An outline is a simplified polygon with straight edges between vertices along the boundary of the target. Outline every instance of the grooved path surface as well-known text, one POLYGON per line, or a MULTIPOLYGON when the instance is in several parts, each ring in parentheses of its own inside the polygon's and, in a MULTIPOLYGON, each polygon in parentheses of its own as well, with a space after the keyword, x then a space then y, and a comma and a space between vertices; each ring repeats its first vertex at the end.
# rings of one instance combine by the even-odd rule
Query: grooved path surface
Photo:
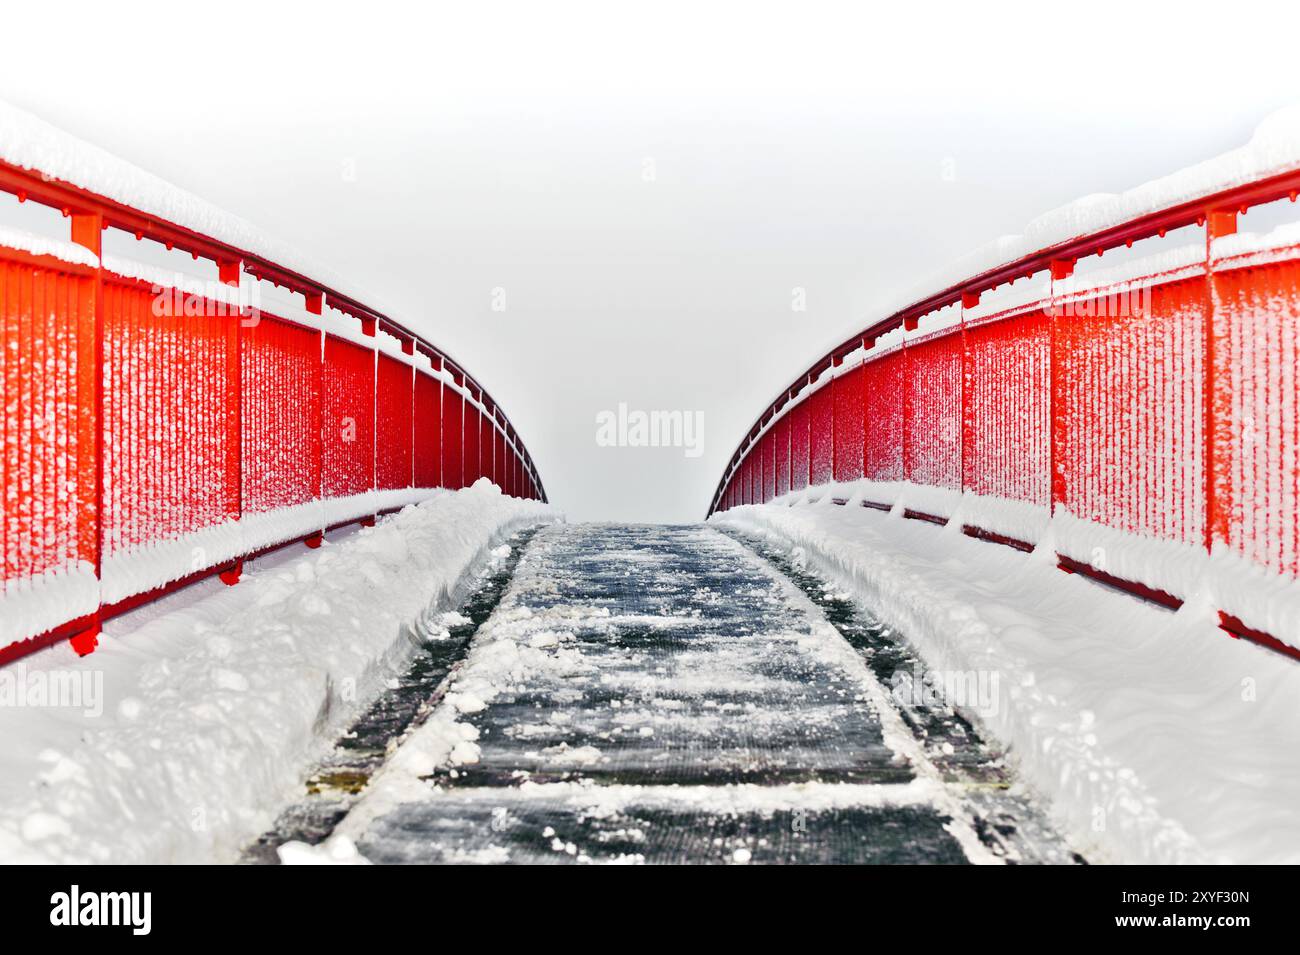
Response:
POLYGON ((988 793, 1003 788, 997 757, 978 747, 975 758, 946 767, 927 756, 915 714, 901 711, 864 658, 803 588, 742 543, 703 526, 560 525, 540 530, 523 555, 509 590, 477 634, 429 720, 410 737, 348 821, 362 853, 374 862, 538 861, 759 862, 986 862, 1017 858, 1065 862, 1068 854, 1038 823, 1022 828, 1014 815, 1035 815, 1031 808, 990 805, 988 793))

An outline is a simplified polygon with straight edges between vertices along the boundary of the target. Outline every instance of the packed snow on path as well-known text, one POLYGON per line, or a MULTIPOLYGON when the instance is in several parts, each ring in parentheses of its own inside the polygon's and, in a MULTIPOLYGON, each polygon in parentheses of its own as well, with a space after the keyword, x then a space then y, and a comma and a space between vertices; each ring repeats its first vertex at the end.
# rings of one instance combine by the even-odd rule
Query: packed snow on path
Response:
POLYGON ((501 602, 471 641, 465 662, 450 676, 436 709, 404 739, 330 838, 316 848, 290 842, 279 853, 285 862, 791 862, 999 862, 1007 859, 986 841, 989 803, 974 808, 968 797, 991 787, 937 767, 859 653, 796 584, 741 544, 708 528, 631 525, 566 525, 545 528, 531 541, 501 602))
POLYGON ((810 491, 791 502, 737 507, 710 519, 716 525, 764 535, 854 595, 912 642, 937 672, 997 673, 1002 690, 999 705, 981 715, 985 726, 1007 744, 1024 778, 1051 796, 1058 824, 1091 861, 1164 862, 1300 863, 1300 762, 1300 665, 1222 632, 1208 609, 1190 603, 1175 614, 1059 570, 1049 544, 1030 554, 965 537, 955 521, 944 528, 864 507, 835 505, 829 496, 810 491))
POLYGON ((441 614, 455 606, 501 538, 525 526, 558 519, 548 505, 506 497, 485 479, 467 490, 447 492, 326 543, 319 550, 287 550, 248 565, 243 581, 231 589, 214 582, 196 586, 106 625, 98 651, 82 660, 62 645, 0 669, 0 734, 6 741, 0 760, 0 862, 231 862, 245 842, 271 824, 278 808, 301 791, 302 775, 412 654, 416 642, 439 634, 441 614))

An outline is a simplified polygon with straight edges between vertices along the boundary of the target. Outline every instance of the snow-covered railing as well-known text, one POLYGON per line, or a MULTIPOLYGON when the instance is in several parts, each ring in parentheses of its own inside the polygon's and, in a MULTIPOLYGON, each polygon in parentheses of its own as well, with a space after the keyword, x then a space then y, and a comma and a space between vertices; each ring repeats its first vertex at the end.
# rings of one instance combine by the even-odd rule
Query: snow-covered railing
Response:
POLYGON ((327 531, 486 477, 514 496, 546 500, 529 454, 503 411, 483 388, 442 350, 309 267, 259 235, 252 226, 92 146, 0 103, 0 191, 61 211, 70 226, 69 242, 0 228, 0 448, 3 560, 0 596, 0 664, 66 637, 80 653, 92 650, 103 619, 217 572, 230 584, 238 580, 244 559, 295 541, 317 547, 327 531), (102 253, 104 230, 120 230, 213 263, 213 280, 205 283, 102 253), (302 304, 260 308, 252 292, 262 280, 302 296, 302 304))
POLYGON ((826 353, 767 406, 732 456, 710 504, 710 513, 739 505, 820 497, 943 524, 955 522, 969 535, 1025 549, 1050 548, 1064 570, 1084 573, 1175 608, 1188 601, 1215 611, 1224 630, 1300 657, 1300 263, 1300 222, 1260 235, 1238 233, 1239 217, 1260 208, 1263 217, 1292 209, 1300 189, 1300 113, 1273 117, 1244 148, 1119 196, 1089 197, 1037 220, 1023 235, 1001 240, 948 273, 936 287, 826 353), (1120 268, 1084 273, 1083 260, 1145 245, 1167 247, 1143 258, 1119 252, 1120 268))

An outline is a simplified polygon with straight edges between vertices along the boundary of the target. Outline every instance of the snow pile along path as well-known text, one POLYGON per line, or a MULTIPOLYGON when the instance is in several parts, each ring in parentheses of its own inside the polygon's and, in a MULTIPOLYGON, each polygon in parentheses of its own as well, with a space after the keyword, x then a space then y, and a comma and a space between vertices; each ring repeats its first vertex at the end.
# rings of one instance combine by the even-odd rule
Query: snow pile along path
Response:
POLYGON ((1207 609, 1191 603, 1175 614, 1058 570, 1048 546, 1030 555, 963 536, 956 521, 943 528, 867 508, 834 505, 827 494, 820 502, 738 507, 710 519, 717 525, 766 536, 854 595, 915 645, 938 674, 996 674, 999 704, 980 713, 983 724, 1008 745, 1025 779, 1051 797, 1058 820, 1075 845, 1094 861, 1300 863, 1300 763, 1300 665, 1222 632, 1207 609))
POLYGON ((453 607, 498 539, 524 526, 557 520, 556 511, 543 504, 506 497, 483 478, 468 490, 435 493, 434 497, 312 551, 289 550, 249 565, 244 580, 234 588, 203 584, 109 624, 97 652, 81 660, 63 645, 0 670, 0 735, 7 741, 0 762, 0 862, 193 862, 234 860, 242 844, 272 823, 277 808, 300 791, 302 774, 404 662, 438 614, 453 607))

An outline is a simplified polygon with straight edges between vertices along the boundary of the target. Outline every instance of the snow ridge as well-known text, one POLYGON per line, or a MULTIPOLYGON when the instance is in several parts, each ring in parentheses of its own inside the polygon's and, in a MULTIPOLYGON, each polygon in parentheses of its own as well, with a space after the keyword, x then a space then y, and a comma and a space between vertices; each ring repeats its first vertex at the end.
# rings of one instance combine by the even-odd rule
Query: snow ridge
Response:
POLYGON ((270 826, 275 810, 300 792, 302 775, 408 658, 416 642, 460 599, 497 540, 525 526, 559 519, 558 513, 544 504, 505 497, 484 478, 467 490, 441 493, 311 552, 275 555, 250 566, 239 587, 200 586, 110 623, 97 653, 80 660, 63 645, 0 672, 6 680, 21 674, 25 686, 49 678, 95 678, 102 690, 93 707, 0 706, 0 732, 8 742, 0 759, 0 857, 11 862, 143 863, 233 861, 244 843, 270 826))

